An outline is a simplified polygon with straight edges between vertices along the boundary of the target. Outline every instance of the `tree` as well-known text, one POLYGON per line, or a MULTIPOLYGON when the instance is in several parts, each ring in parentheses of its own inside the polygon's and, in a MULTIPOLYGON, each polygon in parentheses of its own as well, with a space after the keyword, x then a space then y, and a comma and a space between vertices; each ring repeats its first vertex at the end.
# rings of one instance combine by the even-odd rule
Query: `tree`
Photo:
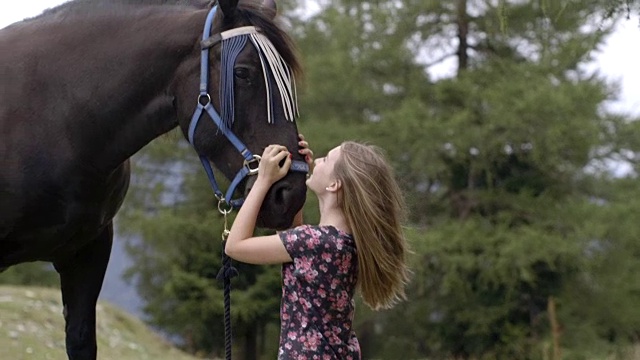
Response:
POLYGON ((592 167, 596 164, 627 153, 619 147, 634 138, 626 117, 603 112, 600 105, 614 92, 597 73, 587 73, 581 68, 607 33, 612 22, 603 20, 609 8, 601 2, 490 2, 468 1, 444 2, 399 2, 335 1, 298 25, 297 34, 308 64, 307 89, 302 100, 310 121, 308 137, 321 146, 346 137, 372 141, 388 150, 406 190, 414 232, 416 278, 412 284, 412 300, 395 313, 358 315, 368 356, 387 358, 433 356, 529 358, 550 342, 547 309, 552 299, 558 304, 558 319, 566 329, 560 340, 567 353, 610 345, 629 341, 640 324, 630 305, 639 296, 630 279, 611 281, 621 271, 635 271, 637 248, 630 240, 637 230, 634 225, 606 214, 638 204, 603 192, 603 187, 620 185, 592 167), (427 76, 429 61, 415 56, 427 49, 442 54, 432 56, 436 61, 454 55, 457 67, 455 77, 434 81, 427 76), (587 306, 576 298, 604 298, 604 288, 619 295, 620 305, 614 315, 606 311, 605 300, 587 306), (609 268, 604 260, 614 257, 620 261, 609 268), (582 328, 577 319, 589 319, 590 326, 582 328), (618 226, 626 231, 611 233, 618 226), (380 335, 369 329, 384 329, 380 335))
MULTIPOLYGON (((563 326, 559 344, 567 357, 626 343, 640 327, 633 304, 638 302, 638 289, 630 274, 637 274, 637 226, 625 213, 637 210, 638 202, 633 200, 638 189, 633 179, 613 179, 599 166, 613 158, 637 160, 636 126, 624 114, 608 114, 599 106, 614 93, 597 73, 586 73, 581 67, 608 32, 610 22, 601 22, 608 8, 600 2, 417 1, 378 2, 345 0, 323 5, 318 13, 300 18, 289 15, 292 32, 297 38, 307 71, 301 92, 301 131, 310 139, 317 154, 322 154, 345 138, 368 141, 383 146, 394 163, 409 203, 415 277, 410 286, 410 301, 392 312, 372 313, 359 306, 357 318, 365 358, 457 357, 462 358, 536 358, 551 342, 549 303, 558 305, 554 319, 563 326), (455 76, 438 80, 429 73, 430 65, 455 58, 455 76)), ((155 325, 190 340, 194 350, 211 352, 220 347, 221 314, 219 285, 214 282, 220 248, 216 239, 223 226, 203 177, 196 172, 195 158, 169 163, 140 157, 137 162, 148 169, 136 175, 135 185, 147 185, 146 175, 163 173, 163 181, 152 181, 133 197, 142 199, 142 213, 127 213, 144 239, 132 249, 140 268, 134 270, 141 290, 149 301, 148 311, 155 325), (175 246, 184 235, 188 246, 175 246)), ((234 323, 249 349, 261 339, 274 344, 279 284, 275 268, 242 267, 243 279, 234 284, 234 323)), ((312 196, 304 210, 308 221, 318 220, 312 196)), ((188 147, 172 146, 170 152, 188 147)))

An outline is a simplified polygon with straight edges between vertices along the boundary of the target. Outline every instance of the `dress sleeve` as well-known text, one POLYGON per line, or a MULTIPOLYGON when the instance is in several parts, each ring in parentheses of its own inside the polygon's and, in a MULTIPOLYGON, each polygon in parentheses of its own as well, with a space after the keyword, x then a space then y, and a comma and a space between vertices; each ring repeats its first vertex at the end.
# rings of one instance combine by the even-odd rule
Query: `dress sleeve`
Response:
POLYGON ((279 233, 280 238, 290 256, 294 261, 299 258, 304 257, 309 257, 315 255, 319 242, 319 231, 310 225, 302 225, 279 233))

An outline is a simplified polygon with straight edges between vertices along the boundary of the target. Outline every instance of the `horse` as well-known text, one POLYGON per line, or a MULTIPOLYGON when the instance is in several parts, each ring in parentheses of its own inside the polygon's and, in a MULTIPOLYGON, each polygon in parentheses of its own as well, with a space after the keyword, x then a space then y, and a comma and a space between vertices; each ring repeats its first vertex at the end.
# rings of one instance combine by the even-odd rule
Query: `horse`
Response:
MULTIPOLYGON (((97 355, 95 308, 110 255, 113 236, 113 219, 126 195, 130 179, 129 158, 152 140, 178 127, 193 146, 207 173, 222 213, 241 205, 241 199, 230 199, 237 193, 246 195, 255 181, 260 152, 269 144, 278 143, 288 147, 298 165, 305 162, 298 153, 297 106, 295 99, 295 75, 300 73, 300 65, 291 39, 275 21, 275 9, 267 4, 220 0, 218 4, 164 5, 101 5, 98 11, 61 12, 16 23, 0 30, 0 187, 0 270, 23 262, 50 261, 59 275, 62 293, 66 351, 70 360, 95 359, 97 355), (232 182, 225 194, 217 186, 211 165, 232 182)), ((258 226, 275 229, 287 228, 303 205, 306 193, 304 165, 300 165, 271 187, 260 211, 258 226)))

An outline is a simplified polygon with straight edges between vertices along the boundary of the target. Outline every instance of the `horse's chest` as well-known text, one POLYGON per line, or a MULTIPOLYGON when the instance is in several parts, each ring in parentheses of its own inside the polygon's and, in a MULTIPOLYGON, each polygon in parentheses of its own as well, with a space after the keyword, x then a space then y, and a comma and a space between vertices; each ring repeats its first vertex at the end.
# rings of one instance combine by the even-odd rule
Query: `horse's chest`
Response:
POLYGON ((79 173, 71 173, 64 179, 49 179, 29 182, 21 191, 15 191, 11 201, 0 201, 0 213, 8 215, 0 226, 0 248, 4 246, 7 251, 31 253, 30 249, 49 253, 58 249, 74 248, 95 237, 104 226, 109 224, 120 206, 127 190, 129 179, 128 166, 122 166, 107 177, 97 177, 79 173))

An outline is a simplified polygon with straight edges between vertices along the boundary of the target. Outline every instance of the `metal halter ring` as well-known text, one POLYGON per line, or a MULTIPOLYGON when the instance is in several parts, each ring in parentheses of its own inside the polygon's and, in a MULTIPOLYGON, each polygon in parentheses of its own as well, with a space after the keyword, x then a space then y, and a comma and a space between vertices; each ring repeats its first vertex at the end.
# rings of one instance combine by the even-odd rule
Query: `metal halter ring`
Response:
POLYGON ((258 173, 259 165, 261 158, 261 156, 253 154, 253 159, 249 160, 244 160, 244 166, 249 170, 248 175, 255 175, 258 173), (256 164, 255 168, 251 168, 251 166, 249 166, 253 163, 257 163, 256 164))
POLYGON ((205 107, 211 103, 211 98, 209 94, 207 93, 203 94, 200 94, 198 97, 198 103, 203 106, 205 107), (203 101, 204 99, 204 103, 203 101))
POLYGON ((233 211, 233 206, 227 202, 224 198, 220 199, 219 197, 218 202, 218 209, 221 214, 225 216, 233 211), (224 207, 223 204, 227 204, 228 207, 226 208, 222 208, 224 207))

